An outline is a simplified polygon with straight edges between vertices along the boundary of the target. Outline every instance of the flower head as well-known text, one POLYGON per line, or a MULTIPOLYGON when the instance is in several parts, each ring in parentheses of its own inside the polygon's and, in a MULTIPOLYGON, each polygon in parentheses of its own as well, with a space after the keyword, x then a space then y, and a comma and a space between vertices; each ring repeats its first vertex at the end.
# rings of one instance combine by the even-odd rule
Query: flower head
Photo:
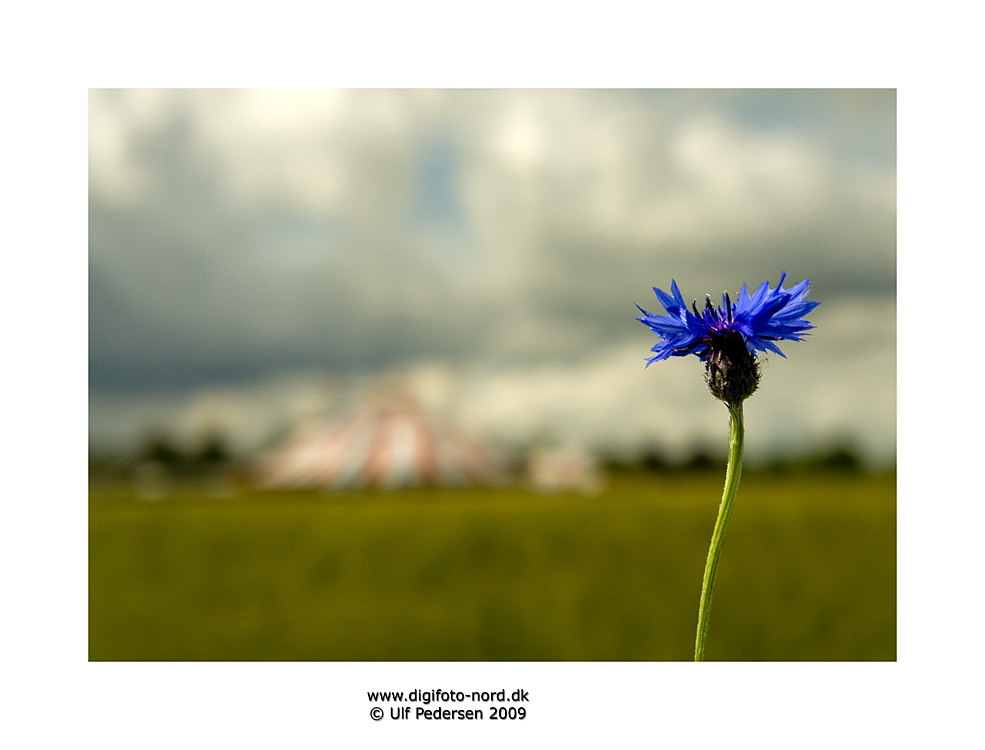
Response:
POLYGON ((723 294, 722 303, 717 309, 713 306, 710 297, 706 295, 704 308, 699 311, 695 300, 689 310, 675 281, 671 285, 671 295, 655 287, 654 292, 666 311, 667 315, 653 315, 637 305, 644 316, 636 318, 661 337, 661 341, 652 348, 655 356, 648 358, 647 365, 676 356, 697 355, 706 365, 706 373, 711 390, 717 397, 728 402, 748 397, 758 384, 758 352, 770 351, 786 357, 774 342, 783 340, 802 341, 804 332, 814 327, 803 317, 820 303, 804 300, 809 291, 809 278, 789 289, 782 289, 785 271, 776 288, 771 289, 767 280, 750 296, 745 283, 733 303, 727 292, 723 294))

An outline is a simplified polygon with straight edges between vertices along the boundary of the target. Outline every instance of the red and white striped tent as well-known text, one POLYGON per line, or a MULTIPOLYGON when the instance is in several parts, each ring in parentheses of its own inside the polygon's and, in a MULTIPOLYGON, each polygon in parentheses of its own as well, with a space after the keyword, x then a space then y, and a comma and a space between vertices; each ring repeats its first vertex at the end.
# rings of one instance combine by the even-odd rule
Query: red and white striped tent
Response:
POLYGON ((348 489, 369 487, 388 488, 423 486, 468 486, 500 483, 504 475, 502 462, 493 452, 462 432, 429 417, 407 396, 391 394, 374 399, 336 422, 311 421, 301 426, 282 444, 260 462, 256 481, 261 488, 307 488, 348 489))

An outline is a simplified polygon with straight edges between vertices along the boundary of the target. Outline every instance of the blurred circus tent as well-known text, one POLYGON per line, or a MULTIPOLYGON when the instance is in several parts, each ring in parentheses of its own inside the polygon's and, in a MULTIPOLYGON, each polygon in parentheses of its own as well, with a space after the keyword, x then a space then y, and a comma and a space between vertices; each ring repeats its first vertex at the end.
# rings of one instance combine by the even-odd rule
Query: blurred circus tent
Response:
POLYGON ((262 489, 316 489, 339 490, 370 488, 392 489, 425 486, 467 487, 502 484, 508 476, 507 463, 501 455, 472 435, 425 412, 416 400, 403 391, 388 389, 374 395, 337 420, 313 418, 299 425, 279 444, 259 458, 253 467, 256 486, 262 489))

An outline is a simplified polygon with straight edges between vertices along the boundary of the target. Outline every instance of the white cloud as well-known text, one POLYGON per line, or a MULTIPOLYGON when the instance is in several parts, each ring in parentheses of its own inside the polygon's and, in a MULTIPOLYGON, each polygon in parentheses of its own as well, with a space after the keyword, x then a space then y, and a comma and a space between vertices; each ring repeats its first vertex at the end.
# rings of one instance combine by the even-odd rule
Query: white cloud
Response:
POLYGON ((89 90, 89 170, 90 190, 92 194, 115 205, 128 205, 140 202, 146 195, 155 176, 142 168, 136 156, 140 135, 152 132, 169 110, 169 93, 158 90, 115 91, 89 90))

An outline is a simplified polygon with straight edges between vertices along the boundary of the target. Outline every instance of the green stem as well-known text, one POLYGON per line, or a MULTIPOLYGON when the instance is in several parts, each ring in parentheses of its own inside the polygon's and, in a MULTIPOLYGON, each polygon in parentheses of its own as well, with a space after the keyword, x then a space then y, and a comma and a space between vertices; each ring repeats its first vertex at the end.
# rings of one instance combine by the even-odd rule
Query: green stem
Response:
POLYGON ((742 403, 728 404, 730 421, 728 462, 723 497, 709 550, 703 579, 695 649, 695 661, 703 661, 708 629, 712 596, 717 568, 723 545, 726 529, 740 479, 743 450, 744 434, 742 403))

